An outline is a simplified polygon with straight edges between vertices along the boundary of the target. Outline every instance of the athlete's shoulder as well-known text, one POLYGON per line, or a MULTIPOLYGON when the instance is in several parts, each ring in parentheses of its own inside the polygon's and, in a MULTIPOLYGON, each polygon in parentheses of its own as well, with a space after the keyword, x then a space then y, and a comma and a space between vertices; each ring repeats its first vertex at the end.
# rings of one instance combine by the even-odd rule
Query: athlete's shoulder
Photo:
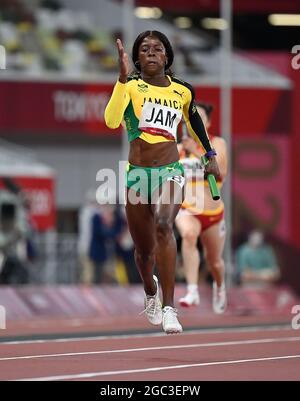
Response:
POLYGON ((194 89, 193 89, 192 85, 187 82, 176 76, 172 76, 170 77, 173 84, 174 83, 180 85, 184 87, 193 93, 194 93, 194 89))
POLYGON ((215 150, 216 150, 217 154, 218 155, 226 158, 227 156, 227 145, 225 139, 219 136, 214 136, 211 140, 212 145, 215 150))
POLYGON ((219 136, 213 136, 212 141, 212 143, 214 143, 218 145, 225 146, 226 146, 226 142, 224 138, 219 136))
POLYGON ((128 75, 127 79, 127 83, 136 83, 140 78, 140 73, 136 71, 134 71, 128 75))

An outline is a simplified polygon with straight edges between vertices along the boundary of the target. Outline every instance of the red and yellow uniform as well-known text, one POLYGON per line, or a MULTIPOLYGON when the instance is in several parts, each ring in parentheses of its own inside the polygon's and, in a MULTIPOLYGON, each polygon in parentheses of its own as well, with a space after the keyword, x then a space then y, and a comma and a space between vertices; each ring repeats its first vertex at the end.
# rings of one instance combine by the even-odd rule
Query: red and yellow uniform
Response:
MULTIPOLYGON (((218 223, 224 219, 224 204, 222 200, 216 201, 212 201, 208 182, 204 178, 204 169, 199 158, 193 154, 188 152, 185 150, 181 150, 179 154, 181 163, 183 164, 185 172, 186 184, 186 196, 179 213, 178 217, 184 214, 192 215, 200 221, 202 230, 203 231, 213 225, 218 223)), ((204 149, 199 144, 198 148, 201 153, 205 153, 204 149)), ((218 180, 217 184, 220 189, 222 185, 222 182, 218 180)))

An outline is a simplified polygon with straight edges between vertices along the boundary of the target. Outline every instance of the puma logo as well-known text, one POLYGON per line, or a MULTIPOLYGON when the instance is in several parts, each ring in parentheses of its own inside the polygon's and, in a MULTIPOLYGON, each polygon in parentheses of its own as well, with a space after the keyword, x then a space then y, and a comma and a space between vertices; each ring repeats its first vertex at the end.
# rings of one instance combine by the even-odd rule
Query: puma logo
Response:
POLYGON ((177 94, 182 98, 184 93, 184 91, 182 92, 181 93, 176 90, 173 90, 174 93, 177 94))
POLYGON ((184 188, 183 187, 185 183, 185 178, 186 177, 178 175, 180 176, 173 176, 168 178, 167 181, 172 181, 178 184, 179 184, 180 188, 184 188))

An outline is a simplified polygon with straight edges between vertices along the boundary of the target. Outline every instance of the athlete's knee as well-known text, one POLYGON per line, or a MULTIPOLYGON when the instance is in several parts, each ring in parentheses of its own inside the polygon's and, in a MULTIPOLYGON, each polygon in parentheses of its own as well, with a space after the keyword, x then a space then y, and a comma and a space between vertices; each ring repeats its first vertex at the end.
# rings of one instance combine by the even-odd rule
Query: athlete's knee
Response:
POLYGON ((223 259, 219 258, 220 259, 211 258, 207 257, 207 262, 212 272, 222 272, 224 268, 224 263, 223 259))
POLYGON ((158 217, 155 223, 156 227, 157 236, 160 237, 162 237, 162 239, 166 238, 173 234, 173 222, 167 217, 158 217))
POLYGON ((182 234, 182 239, 187 246, 195 246, 197 243, 198 237, 197 233, 196 233, 192 231, 187 231, 182 234))
POLYGON ((155 250, 154 248, 152 249, 136 249, 135 252, 135 259, 138 266, 142 266, 153 265, 155 260, 155 250))

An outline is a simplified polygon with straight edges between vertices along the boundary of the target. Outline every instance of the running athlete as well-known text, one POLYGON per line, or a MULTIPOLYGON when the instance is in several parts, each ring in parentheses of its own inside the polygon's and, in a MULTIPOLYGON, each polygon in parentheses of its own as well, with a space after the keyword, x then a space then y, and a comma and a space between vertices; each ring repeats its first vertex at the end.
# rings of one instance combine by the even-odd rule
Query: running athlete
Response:
MULTIPOLYGON (((225 239, 224 204, 222 200, 214 201, 211 196, 209 187, 207 182, 204 178, 204 174, 201 175, 199 167, 200 160, 206 151, 190 137, 186 136, 179 145, 180 160, 185 167, 186 173, 186 192, 190 194, 190 200, 187 195, 177 218, 175 223, 182 238, 182 250, 183 266, 187 283, 187 293, 184 297, 179 299, 179 304, 186 307, 200 304, 200 299, 198 289, 198 273, 200 257, 197 245, 198 238, 200 237, 204 250, 205 257, 213 277, 213 297, 212 302, 214 312, 220 314, 224 312, 226 307, 226 294, 224 278, 225 265, 222 255, 224 247, 225 239), (201 190, 195 195, 195 188, 204 185, 204 194, 201 190), (188 186, 192 188, 188 192, 188 186)), ((225 177, 227 169, 227 159, 226 144, 223 138, 210 136, 211 142, 217 153, 217 160, 220 171, 220 176, 217 183, 220 188, 222 181, 225 177)), ((198 103, 197 109, 207 130, 210 129, 212 106, 204 103, 198 103)))
POLYGON ((173 224, 182 202, 184 187, 184 170, 179 161, 179 156, 176 144, 177 138, 177 126, 183 115, 193 137, 205 149, 209 162, 206 168, 206 173, 211 172, 218 180, 219 172, 215 156, 216 152, 212 148, 203 123, 194 104, 194 91, 190 85, 172 76, 167 72, 174 59, 173 50, 167 37, 158 31, 147 31, 140 34, 135 41, 131 52, 135 70, 129 77, 129 61, 121 40, 116 40, 119 56, 119 77, 105 111, 105 120, 108 127, 117 129, 124 118, 126 125, 130 145, 129 154, 129 161, 126 173, 126 211, 130 233, 135 244, 135 261, 144 285, 145 295, 145 313, 150 323, 157 325, 161 324, 166 333, 182 333, 182 327, 177 318, 177 311, 174 306, 175 265, 176 259, 176 243, 173 232, 173 224), (156 263, 162 287, 162 305, 159 296, 158 278, 152 274, 156 263))

